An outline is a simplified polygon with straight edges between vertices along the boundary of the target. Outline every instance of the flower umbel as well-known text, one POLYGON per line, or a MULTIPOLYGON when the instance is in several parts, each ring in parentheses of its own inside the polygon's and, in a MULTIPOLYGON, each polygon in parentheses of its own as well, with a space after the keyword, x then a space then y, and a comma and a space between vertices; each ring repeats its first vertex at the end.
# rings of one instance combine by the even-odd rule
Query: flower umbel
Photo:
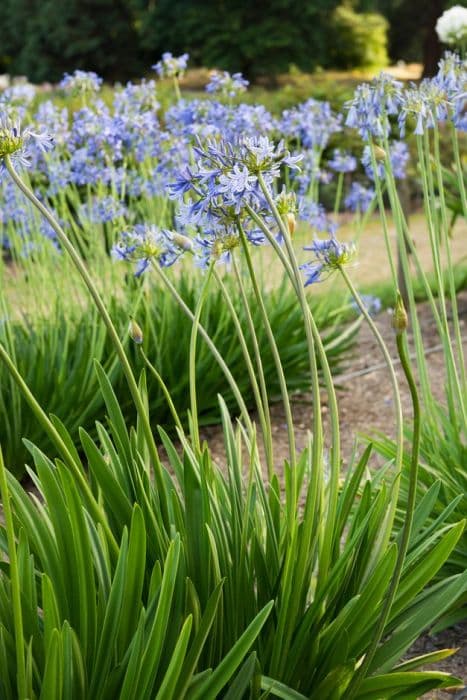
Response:
POLYGON ((174 57, 171 52, 165 52, 162 56, 161 60, 156 64, 151 67, 156 71, 160 78, 169 78, 180 77, 185 71, 188 64, 189 54, 185 53, 178 57, 174 57))
POLYGON ((100 90, 103 80, 102 78, 92 71, 75 70, 73 74, 65 73, 63 78, 59 85, 60 88, 71 94, 81 94, 98 92, 100 90))
POLYGON ((306 275, 305 286, 324 280, 323 275, 329 276, 332 272, 347 264, 353 260, 356 253, 356 249, 353 243, 348 243, 339 242, 334 236, 326 240, 320 239, 315 239, 310 246, 304 247, 304 250, 311 250, 315 255, 315 260, 300 266, 306 275))
POLYGON ((34 149, 44 152, 51 149, 53 145, 53 140, 51 136, 45 132, 35 132, 29 127, 23 130, 18 119, 13 120, 6 114, 0 114, 0 164, 6 156, 11 156, 14 164, 26 167, 30 165, 34 149))
POLYGON ((211 76, 210 80, 206 87, 206 91, 209 93, 220 93, 226 97, 232 98, 235 97, 246 90, 250 82, 244 78, 241 73, 237 73, 231 74, 226 71, 222 72, 215 71, 211 76))
POLYGON ((436 25, 436 31, 441 42, 450 45, 462 45, 467 39, 467 8, 457 5, 445 11, 438 19, 436 25))
POLYGON ((112 253, 115 259, 136 263, 135 276, 140 276, 148 267, 152 261, 157 261, 161 267, 168 267, 174 264, 179 257, 183 254, 183 250, 174 244, 172 232, 158 229, 155 225, 143 225, 139 224, 121 234, 120 240, 113 246, 112 253))

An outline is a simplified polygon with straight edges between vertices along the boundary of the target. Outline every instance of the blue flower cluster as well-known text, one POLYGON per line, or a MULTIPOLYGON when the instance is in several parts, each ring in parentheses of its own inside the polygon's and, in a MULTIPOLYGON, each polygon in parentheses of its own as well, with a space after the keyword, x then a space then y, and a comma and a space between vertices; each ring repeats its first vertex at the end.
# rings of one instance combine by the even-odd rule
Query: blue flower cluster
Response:
POLYGON ((221 72, 215 71, 211 76, 210 80, 206 87, 206 91, 209 93, 220 93, 226 97, 233 98, 246 90, 250 82, 244 78, 241 73, 235 73, 231 75, 228 71, 221 72))
POLYGON ((112 247, 112 254, 115 259, 128 261, 135 264, 135 276, 140 276, 149 266, 152 262, 156 262, 163 267, 168 267, 174 264, 185 250, 174 242, 174 233, 168 230, 162 230, 155 226, 138 224, 122 233, 118 242, 112 247))
MULTIPOLYGON (((114 240, 118 230, 131 231, 116 257, 135 260, 136 248, 125 256, 122 252, 147 240, 138 226, 148 227, 162 249, 170 251, 168 230, 176 228, 191 241, 198 264, 206 265, 209 260, 229 261, 232 250, 241 243, 241 231, 254 246, 265 242, 262 221, 280 241, 281 231, 266 201, 265 188, 291 229, 299 218, 320 235, 330 236, 330 252, 335 252, 338 221, 320 202, 320 191, 334 180, 343 185, 342 205, 351 212, 364 213, 376 199, 372 180, 386 177, 384 161, 377 160, 375 173, 369 145, 352 154, 338 148, 338 134, 348 127, 357 129, 365 141, 370 139, 386 150, 394 177, 404 178, 410 156, 406 143, 398 138, 411 129, 418 135, 436 123, 450 121, 459 131, 466 128, 467 65, 455 54, 445 54, 436 78, 406 87, 384 73, 369 84, 359 86, 344 115, 335 113, 327 102, 310 99, 274 117, 264 106, 230 102, 249 84, 240 74, 214 73, 206 89, 211 94, 204 99, 181 99, 161 112, 156 80, 144 80, 115 88, 110 102, 99 97, 102 80, 93 73, 79 71, 65 76, 59 87, 86 95, 82 108, 72 112, 46 99, 36 106, 35 89, 26 84, 13 85, 0 95, 0 171, 3 156, 9 155, 18 166, 30 167, 36 193, 64 218, 71 217, 74 229, 90 235, 97 224, 114 240)), ((13 196, 8 178, 0 177, 1 236, 6 245, 13 226, 25 239, 30 227, 30 213, 20 198, 13 196)), ((160 78, 179 78, 187 68, 188 55, 165 54, 154 67, 160 78)), ((317 247, 320 256, 309 265, 310 277, 322 277, 330 267, 317 247)), ((178 259, 180 250, 158 256, 158 262, 178 259)), ((144 256, 138 259, 138 273, 147 267, 144 256)))
POLYGON ((75 70, 73 74, 66 73, 59 84, 59 88, 71 94, 80 94, 98 92, 100 89, 103 81, 102 78, 92 71, 75 70))
POLYGON ((424 80, 419 84, 412 84, 406 89, 402 83, 383 73, 369 84, 360 85, 356 90, 353 99, 346 104, 347 110, 346 125, 358 130, 363 139, 383 139, 391 134, 392 118, 397 122, 401 139, 405 136, 408 122, 414 125, 413 132, 419 136, 439 122, 452 121, 457 129, 465 131, 467 124, 466 112, 467 96, 467 63, 455 54, 448 52, 440 62, 438 74, 433 78, 424 80))
POLYGON ((165 52, 162 56, 161 60, 152 67, 157 73, 160 78, 169 78, 180 77, 185 71, 188 64, 189 54, 185 53, 178 57, 174 57, 171 52, 165 52))
POLYGON ((305 286, 320 282, 341 266, 346 265, 353 260, 356 253, 355 246, 351 243, 339 242, 333 235, 328 239, 316 239, 308 246, 304 247, 304 250, 311 251, 314 255, 314 259, 300 266, 305 277, 305 286))

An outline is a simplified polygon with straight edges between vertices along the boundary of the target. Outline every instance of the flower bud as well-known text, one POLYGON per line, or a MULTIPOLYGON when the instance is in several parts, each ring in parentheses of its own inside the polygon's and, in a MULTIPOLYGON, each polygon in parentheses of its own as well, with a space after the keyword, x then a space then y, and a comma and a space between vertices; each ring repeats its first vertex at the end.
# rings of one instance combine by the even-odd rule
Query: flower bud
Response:
POLYGON ((404 333, 408 326, 408 317, 404 305, 402 298, 398 291, 394 312, 393 321, 393 326, 395 330, 397 335, 404 333))
POLYGON ((143 332, 141 328, 132 317, 129 324, 129 334, 132 340, 138 345, 142 344, 143 340, 143 332))
POLYGON ((286 221, 288 228, 290 236, 292 237, 295 231, 296 227, 296 218, 294 213, 290 212, 286 214, 286 221))
POLYGON ((377 145, 374 146, 374 151, 375 159, 378 161, 384 161, 386 158, 386 151, 381 147, 377 145))
POLYGON ((193 242, 191 238, 182 234, 173 231, 172 236, 172 240, 175 245, 185 251, 192 251, 193 247, 193 242))

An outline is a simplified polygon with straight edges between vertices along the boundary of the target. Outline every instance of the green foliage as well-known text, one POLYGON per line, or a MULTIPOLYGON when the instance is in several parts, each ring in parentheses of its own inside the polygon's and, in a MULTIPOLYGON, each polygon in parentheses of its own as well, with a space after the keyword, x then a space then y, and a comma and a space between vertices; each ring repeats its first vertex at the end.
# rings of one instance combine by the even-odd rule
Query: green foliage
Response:
POLYGON ((249 76, 272 74, 286 70, 292 62, 307 70, 326 62, 327 40, 329 36, 327 28, 330 15, 338 0, 318 0, 312 3, 301 0, 291 3, 286 0, 261 1, 252 3, 247 0, 204 3, 200 0, 177 0, 173 2, 163 0, 155 6, 153 22, 145 23, 146 43, 152 49, 166 47, 178 53, 188 49, 197 64, 242 71, 249 76))
POLYGON ((388 64, 387 45, 387 34, 388 24, 383 16, 372 13, 358 14, 349 7, 342 5, 337 8, 333 15, 333 20, 335 35, 335 41, 334 48, 330 54, 332 64, 342 68, 363 67, 382 67, 388 64))
MULTIPOLYGON (((423 498, 427 509, 427 528, 434 530, 441 512, 448 508, 449 512, 448 521, 455 522, 467 512, 467 447, 460 432, 451 424, 445 408, 438 403, 430 407, 430 415, 425 414, 421 436, 418 496, 420 503, 423 498)), ((440 578, 467 570, 467 530, 464 531, 448 561, 440 574, 440 578)), ((406 452, 404 458, 404 469, 402 476, 399 516, 399 524, 403 522, 407 498, 410 455, 406 452)), ((396 446, 393 440, 381 436, 372 442, 376 450, 388 459, 393 459, 396 452, 396 446)), ((463 598, 459 610, 451 611, 446 620, 446 624, 451 624, 457 619, 464 619, 467 614, 467 598, 463 598)))
MULTIPOLYGON (((126 417, 132 420, 134 409, 121 368, 95 309, 83 303, 73 290, 73 284, 65 284, 57 297, 50 287, 46 315, 39 313, 34 304, 23 311, 23 317, 18 317, 18 301, 20 285, 16 284, 14 300, 5 299, 4 317, 16 316, 16 320, 5 320, 0 329, 0 338, 38 401, 48 412, 59 416, 76 442, 79 426, 91 431, 103 408, 93 369, 93 360, 103 362, 110 375, 126 417)), ((182 419, 186 421, 188 405, 188 351, 192 324, 165 289, 154 283, 141 290, 130 276, 120 297, 115 297, 108 289, 105 296, 121 337, 127 338, 129 315, 136 315, 144 332, 144 347, 149 358, 170 388, 173 401, 182 419)), ((291 392, 308 389, 309 384, 306 354, 306 340, 299 307, 291 290, 284 283, 264 296, 291 392)), ((46 437, 4 366, 0 363, 0 441, 11 469, 21 475, 27 454, 21 439, 28 438, 43 449, 50 447, 46 437)), ((204 307, 201 321, 215 341, 239 386, 248 407, 253 405, 252 391, 231 315, 219 290, 213 288, 204 307)), ((214 361, 208 347, 200 339, 197 358, 197 381, 203 388, 199 398, 200 423, 213 423, 219 420, 217 395, 222 394, 230 407, 236 405, 222 372, 214 361)), ((351 352, 358 323, 344 332, 338 324, 346 310, 342 301, 322 298, 312 304, 318 322, 325 331, 325 343, 329 346, 328 357, 334 372, 338 373, 342 361, 351 352)), ((265 371, 270 380, 270 396, 273 401, 279 396, 279 386, 270 349, 257 306, 253 311, 265 371)), ((170 426, 172 419, 165 397, 153 377, 148 376, 151 419, 154 425, 170 426)), ((194 310, 201 285, 200 277, 185 269, 178 281, 178 288, 185 302, 194 310)), ((239 296, 234 294, 231 277, 226 275, 225 282, 231 293, 237 313, 245 327, 245 313, 239 296)), ((142 362, 135 345, 127 342, 133 365, 138 372, 142 362)))
MULTIPOLYGON (((163 469, 165 486, 161 492, 153 483, 145 457, 138 451, 138 434, 126 428, 117 399, 103 370, 98 371, 107 414, 113 417, 106 428, 99 424, 97 441, 81 430, 81 451, 85 455, 100 521, 107 522, 111 530, 104 530, 84 504, 78 484, 62 461, 53 462, 29 443, 37 475, 32 477, 39 497, 32 499, 11 474, 8 480, 15 526, 19 536, 16 546, 23 622, 20 634, 13 617, 11 569, 7 558, 0 570, 0 688, 5 700, 16 698, 18 658, 23 657, 28 697, 67 698, 220 698, 261 697, 261 687, 276 698, 324 698, 344 698, 371 639, 396 561, 396 540, 388 548, 380 539, 391 497, 392 483, 378 492, 365 477, 370 448, 351 467, 339 491, 334 517, 329 521, 330 492, 323 478, 323 465, 313 464, 309 447, 304 450, 297 465, 299 501, 282 497, 277 477, 266 487, 256 445, 239 427, 234 431, 229 414, 222 407, 226 456, 225 471, 218 468, 207 449, 197 456, 186 439, 180 455, 166 434, 161 434, 171 468, 163 469), (334 538, 328 575, 317 577, 327 532, 334 538), (168 510, 169 522, 162 520, 162 510, 168 510)), ((422 504, 416 510, 411 546, 381 643, 357 698, 406 697, 416 699, 421 692, 457 683, 445 673, 415 670, 431 660, 431 654, 397 665, 414 640, 467 590, 467 573, 454 575, 435 585, 429 585, 459 539, 465 522, 447 525, 448 509, 441 511, 437 533, 426 531, 422 504)), ((0 546, 9 555, 3 525, 0 530, 0 546)))
POLYGON ((0 65, 9 72, 27 76, 34 81, 58 81, 66 70, 70 72, 78 68, 98 71, 108 78, 126 78, 144 69, 144 62, 139 55, 137 37, 128 2, 114 2, 110 0, 69 0, 65 3, 55 0, 4 0, 0 6, 0 20, 2 28, 2 46, 0 50, 0 65))
POLYGON ((262 75, 273 75, 287 71, 291 64, 309 72, 319 66, 385 65, 385 25, 382 17, 369 13, 359 15, 351 9, 341 8, 333 15, 339 0, 316 0, 312 2, 279 0, 255 2, 227 0, 207 3, 200 0, 161 0, 155 4, 139 0, 126 0, 116 3, 111 0, 71 0, 65 4, 57 0, 5 0, 0 7, 0 21, 3 28, 2 46, 0 52, 0 69, 15 75, 26 75, 33 81, 57 81, 64 72, 78 68, 96 71, 107 79, 122 80, 141 75, 166 50, 176 53, 189 52, 192 65, 214 66, 234 71, 240 70, 251 78, 262 75))

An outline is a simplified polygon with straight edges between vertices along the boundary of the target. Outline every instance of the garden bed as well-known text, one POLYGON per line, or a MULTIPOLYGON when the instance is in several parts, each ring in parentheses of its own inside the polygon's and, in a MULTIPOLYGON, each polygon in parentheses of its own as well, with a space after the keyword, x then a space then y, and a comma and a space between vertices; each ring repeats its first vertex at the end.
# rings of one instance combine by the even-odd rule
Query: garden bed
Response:
MULTIPOLYGON (((345 469, 355 445, 355 435, 371 435, 379 431, 388 436, 394 436, 394 422, 391 386, 388 374, 368 325, 364 323, 360 329, 353 358, 349 363, 344 374, 337 378, 343 460, 345 469)), ((436 665, 439 670, 447 671, 467 682, 467 623, 463 622, 432 636, 428 634, 420 638, 408 654, 408 658, 446 648, 458 648, 457 653, 436 665)), ((444 394, 444 361, 439 338, 428 303, 418 304, 418 314, 422 329, 434 397, 442 402, 444 394)), ((287 435, 284 415, 281 404, 274 404, 271 410, 272 415, 276 466, 280 469, 288 455, 287 435)), ((309 396, 296 395, 293 405, 293 409, 296 432, 297 448, 303 450, 307 439, 307 432, 311 427, 309 396)), ((218 426, 203 429, 203 437, 209 444, 215 458, 221 463, 224 459, 223 434, 218 426)), ((391 356, 397 358, 391 314, 383 312, 375 319, 377 326, 391 350, 391 356)), ((467 347, 467 290, 458 295, 459 314, 464 343, 467 347)), ((396 367, 405 414, 410 416, 410 397, 401 369, 396 367)), ((452 694, 440 691, 432 691, 422 697, 427 698, 453 698, 452 694)), ((323 395, 323 415, 326 423, 328 411, 323 395)), ((382 459, 374 455, 373 461, 376 466, 382 459)), ((464 698, 463 690, 453 697, 464 698)), ((361 451, 362 438, 359 438, 361 451)))

